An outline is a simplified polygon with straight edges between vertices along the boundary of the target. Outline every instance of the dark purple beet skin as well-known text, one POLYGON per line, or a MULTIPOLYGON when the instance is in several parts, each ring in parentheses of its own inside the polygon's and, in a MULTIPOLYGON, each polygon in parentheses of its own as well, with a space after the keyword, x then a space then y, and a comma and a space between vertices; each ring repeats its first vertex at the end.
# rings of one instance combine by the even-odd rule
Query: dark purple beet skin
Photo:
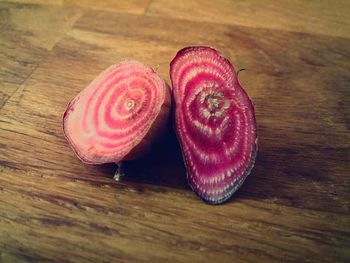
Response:
POLYGON ((196 47, 188 47, 180 50, 170 64, 170 73, 175 103, 175 123, 176 133, 180 143, 187 171, 187 176, 189 184, 196 194, 206 202, 210 204, 220 204, 229 199, 242 184, 251 171, 253 167, 257 150, 257 134, 256 123, 253 105, 247 94, 240 85, 235 71, 231 63, 214 49, 209 47, 200 46, 196 47))

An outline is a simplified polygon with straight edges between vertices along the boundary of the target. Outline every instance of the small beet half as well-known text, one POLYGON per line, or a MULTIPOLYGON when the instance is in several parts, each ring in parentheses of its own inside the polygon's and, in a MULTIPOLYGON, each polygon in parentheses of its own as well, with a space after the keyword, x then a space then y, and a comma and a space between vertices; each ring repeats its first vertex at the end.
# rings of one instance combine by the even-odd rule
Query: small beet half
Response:
POLYGON ((76 154, 83 162, 92 164, 117 163, 126 160, 134 159, 142 154, 160 134, 165 128, 168 120, 169 110, 171 101, 169 88, 165 82, 155 73, 153 69, 137 61, 126 61, 111 66, 103 72, 94 80, 70 102, 63 116, 63 128, 65 136, 76 154))
POLYGON ((213 204, 219 204, 227 201, 241 185, 250 172, 254 164, 257 147, 257 131, 253 105, 247 94, 239 84, 236 73, 231 63, 214 49, 209 47, 197 46, 199 47, 188 47, 180 50, 172 61, 170 67, 170 73, 175 103, 175 128, 181 147, 186 167, 189 184, 198 196, 208 203, 213 204))

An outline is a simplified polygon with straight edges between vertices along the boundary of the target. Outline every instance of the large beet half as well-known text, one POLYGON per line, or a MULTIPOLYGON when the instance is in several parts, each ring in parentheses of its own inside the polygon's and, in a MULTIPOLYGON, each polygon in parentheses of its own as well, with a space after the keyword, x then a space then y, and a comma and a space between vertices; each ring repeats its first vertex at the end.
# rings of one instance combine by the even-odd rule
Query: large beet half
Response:
POLYGON ((137 61, 125 61, 111 66, 99 75, 90 85, 77 95, 69 104, 63 116, 63 128, 65 136, 76 154, 83 162, 94 164, 117 162, 127 159, 132 159, 142 154, 151 144, 158 135, 165 129, 171 101, 169 89, 165 82, 149 67, 137 61))
POLYGON ((181 146, 186 167, 189 184, 199 197, 211 204, 219 204, 229 199, 232 195, 241 185, 253 167, 257 148, 257 131, 253 105, 247 94, 239 84, 236 73, 231 63, 214 49, 209 47, 198 46, 185 48, 179 51, 171 63, 170 72, 175 103, 175 128, 181 146))

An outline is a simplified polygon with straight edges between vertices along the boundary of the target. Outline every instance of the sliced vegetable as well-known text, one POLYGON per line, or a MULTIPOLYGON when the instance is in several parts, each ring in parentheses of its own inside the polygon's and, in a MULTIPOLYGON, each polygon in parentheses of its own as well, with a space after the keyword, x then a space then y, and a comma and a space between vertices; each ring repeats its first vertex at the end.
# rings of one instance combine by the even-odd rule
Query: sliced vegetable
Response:
POLYGON ((170 73, 175 103, 175 122, 176 132, 181 146, 186 167, 189 184, 199 197, 211 204, 219 204, 229 199, 240 186, 249 174, 253 166, 257 149, 257 131, 253 105, 247 94, 239 84, 236 73, 231 63, 214 49, 209 47, 198 46, 185 48, 179 51, 171 63, 170 73))
POLYGON ((128 61, 111 66, 103 72, 85 89, 76 96, 69 104, 63 116, 63 127, 65 136, 76 154, 83 162, 94 164, 117 162, 127 159, 133 159, 141 155, 151 145, 154 140, 166 127, 171 101, 170 94, 167 84, 149 67, 137 61, 128 61))

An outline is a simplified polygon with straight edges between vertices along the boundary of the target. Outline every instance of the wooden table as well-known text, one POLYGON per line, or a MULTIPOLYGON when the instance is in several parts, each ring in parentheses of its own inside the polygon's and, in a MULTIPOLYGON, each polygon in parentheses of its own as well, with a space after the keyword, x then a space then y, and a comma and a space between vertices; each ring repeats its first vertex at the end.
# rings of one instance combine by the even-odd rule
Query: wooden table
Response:
POLYGON ((282 262, 350 262, 350 85, 350 1, 257 1, 213 1, 163 0, 109 1, 19 0, 0 3, 0 262, 282 262), (67 102, 81 90, 104 68, 123 59, 136 59, 155 67, 161 76, 169 82, 169 62, 180 48, 190 45, 212 45, 229 57, 237 69, 246 68, 238 74, 240 81, 254 101, 259 129, 259 151, 255 168, 247 181, 230 202, 220 206, 209 206, 197 198, 187 185, 185 171, 177 143, 172 133, 145 158, 126 164, 127 175, 118 182, 113 180, 114 165, 96 166, 84 165, 74 156, 62 134, 61 117, 67 102))

